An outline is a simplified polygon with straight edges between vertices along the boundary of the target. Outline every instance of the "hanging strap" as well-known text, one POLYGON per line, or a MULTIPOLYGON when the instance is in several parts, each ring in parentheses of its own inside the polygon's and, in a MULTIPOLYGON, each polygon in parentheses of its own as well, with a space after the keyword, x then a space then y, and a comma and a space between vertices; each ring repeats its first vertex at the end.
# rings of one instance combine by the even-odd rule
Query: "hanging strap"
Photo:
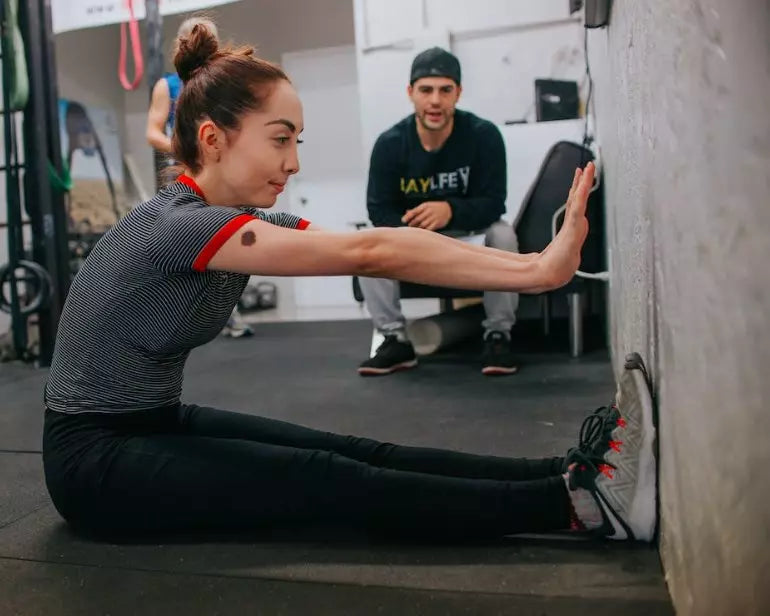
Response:
POLYGON ((121 84, 125 90, 135 90, 139 85, 143 77, 144 71, 144 65, 140 39, 139 26, 134 14, 133 7, 133 0, 126 0, 129 13, 129 23, 121 23, 121 31, 119 66, 119 77, 121 84), (135 72, 135 76, 133 81, 129 81, 127 74, 127 39, 130 34, 135 72))
POLYGON ((23 38, 18 23, 18 0, 3 0, 5 5, 5 14, 6 26, 3 30, 4 43, 3 47, 10 67, 9 111, 16 111, 23 110, 28 102, 29 94, 29 83, 23 38))
POLYGON ((66 161, 62 161, 62 174, 58 173, 56 168, 52 162, 48 159, 48 171, 49 181, 52 187, 57 191, 62 193, 71 191, 73 184, 72 180, 66 161))

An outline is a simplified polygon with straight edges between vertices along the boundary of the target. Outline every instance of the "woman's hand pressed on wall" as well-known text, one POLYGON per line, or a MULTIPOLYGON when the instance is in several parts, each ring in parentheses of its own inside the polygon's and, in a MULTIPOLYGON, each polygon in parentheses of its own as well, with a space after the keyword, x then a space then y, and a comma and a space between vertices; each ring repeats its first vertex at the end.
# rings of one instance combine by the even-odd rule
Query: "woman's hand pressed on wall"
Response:
POLYGON ((581 257, 581 250, 588 233, 588 222, 585 216, 588 198, 593 185, 595 170, 594 164, 590 162, 583 170, 577 169, 573 179, 573 183, 568 196, 562 227, 554 239, 540 254, 539 261, 542 266, 550 288, 555 289, 565 285, 571 280, 580 265, 581 257))

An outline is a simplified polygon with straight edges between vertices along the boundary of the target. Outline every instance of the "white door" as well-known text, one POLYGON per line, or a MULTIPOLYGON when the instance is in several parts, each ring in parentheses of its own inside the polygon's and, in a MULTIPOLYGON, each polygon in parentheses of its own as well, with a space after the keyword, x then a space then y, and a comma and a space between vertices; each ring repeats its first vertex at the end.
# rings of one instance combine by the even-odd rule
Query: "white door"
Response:
MULTIPOLYGON (((368 164, 363 155, 360 121, 355 48, 351 46, 287 53, 282 56, 283 68, 290 77, 302 100, 304 113, 304 131, 301 137, 304 143, 299 146, 300 172, 289 181, 286 194, 287 209, 326 230, 353 231, 356 223, 368 221, 365 200, 366 175, 368 164)), ((296 306, 300 308, 319 306, 355 306, 350 277, 299 277, 294 280, 296 306)))
POLYGON ((416 54, 435 45, 450 50, 450 37, 447 29, 414 29, 407 38, 398 38, 397 33, 387 40, 379 30, 372 33, 367 21, 371 16, 358 11, 355 16, 357 32, 358 93, 361 111, 361 131, 363 139, 364 155, 367 159, 378 136, 404 117, 415 111, 407 93, 411 64, 416 54))

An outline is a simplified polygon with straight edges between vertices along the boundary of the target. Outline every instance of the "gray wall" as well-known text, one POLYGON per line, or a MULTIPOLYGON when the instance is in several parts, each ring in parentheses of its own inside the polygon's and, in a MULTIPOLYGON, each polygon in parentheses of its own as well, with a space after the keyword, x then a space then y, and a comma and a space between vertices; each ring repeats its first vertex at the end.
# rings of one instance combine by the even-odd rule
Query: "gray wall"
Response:
POLYGON ((598 134, 605 163, 611 259, 612 348, 616 370, 626 352, 640 350, 652 370, 659 399, 662 533, 661 554, 677 613, 699 615, 770 614, 770 516, 767 509, 770 498, 770 268, 770 4, 765 0, 659 0, 655 2, 615 2, 610 28, 590 33, 589 44, 595 78, 598 134))

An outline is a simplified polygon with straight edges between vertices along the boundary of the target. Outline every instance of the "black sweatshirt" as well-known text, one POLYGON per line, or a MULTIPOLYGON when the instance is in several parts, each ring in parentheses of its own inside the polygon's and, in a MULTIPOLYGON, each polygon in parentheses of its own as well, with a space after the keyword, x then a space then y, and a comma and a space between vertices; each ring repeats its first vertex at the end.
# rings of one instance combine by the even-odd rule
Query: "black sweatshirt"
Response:
POLYGON ((452 210, 452 218, 446 230, 478 231, 487 228, 504 214, 507 182, 505 149, 501 134, 495 125, 469 112, 456 110, 453 131, 443 146, 438 151, 426 152, 422 146, 417 133, 415 115, 408 116, 379 136, 372 151, 367 192, 367 206, 370 219, 375 226, 403 226, 401 219, 406 211, 426 201, 448 201, 452 210))

